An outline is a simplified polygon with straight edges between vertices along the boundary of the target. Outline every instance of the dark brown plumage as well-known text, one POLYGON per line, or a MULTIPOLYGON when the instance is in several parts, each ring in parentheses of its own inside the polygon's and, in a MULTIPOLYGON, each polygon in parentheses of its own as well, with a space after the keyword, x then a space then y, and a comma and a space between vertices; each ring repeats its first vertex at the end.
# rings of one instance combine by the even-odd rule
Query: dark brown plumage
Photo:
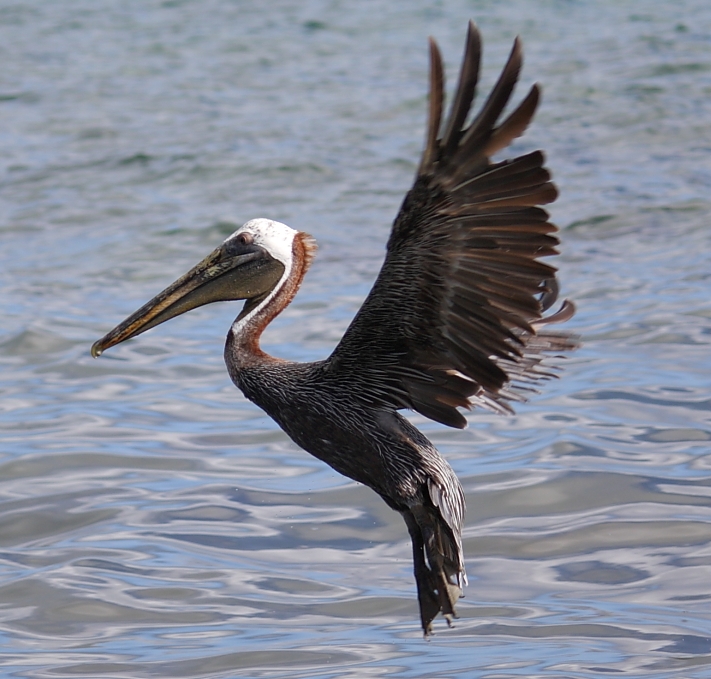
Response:
POLYGON ((556 228, 540 206, 557 198, 540 151, 492 164, 491 157, 524 132, 535 112, 540 92, 535 85, 515 110, 499 123, 521 69, 521 48, 517 39, 500 78, 480 111, 467 123, 477 83, 481 48, 478 30, 470 23, 462 70, 450 114, 442 124, 444 103, 442 62, 436 43, 430 41, 431 64, 429 118, 425 147, 413 188, 409 191, 392 228, 385 261, 372 290, 332 355, 325 360, 301 365, 270 357, 259 348, 259 338, 266 325, 293 299, 314 253, 312 238, 275 222, 261 219, 248 222, 202 262, 94 345, 94 354, 196 306, 223 299, 247 299, 227 338, 225 358, 231 377, 247 397, 270 414, 296 443, 346 476, 372 487, 390 507, 402 513, 411 537, 422 626, 427 635, 438 612, 451 621, 465 578, 461 536, 465 505, 463 492, 453 470, 427 439, 397 411, 409 408, 446 425, 463 428, 467 422, 458 409, 479 405, 505 412, 538 381, 550 375, 543 358, 575 347, 575 339, 546 327, 571 317, 575 308, 565 301, 559 311, 544 319, 542 314, 556 301, 558 290, 554 269, 540 259, 556 253, 556 228))

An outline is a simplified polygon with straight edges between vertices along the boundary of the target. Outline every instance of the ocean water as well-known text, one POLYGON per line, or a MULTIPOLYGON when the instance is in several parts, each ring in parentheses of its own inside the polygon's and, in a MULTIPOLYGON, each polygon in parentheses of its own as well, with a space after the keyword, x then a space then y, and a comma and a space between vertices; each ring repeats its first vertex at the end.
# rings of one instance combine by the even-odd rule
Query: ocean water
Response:
POLYGON ((25 0, 0 7, 0 677, 185 678, 583 678, 605 676, 705 679, 711 672, 711 4, 698 0, 669 3, 555 0, 391 2, 174 0, 137 2, 25 0), (463 542, 470 582, 454 629, 439 621, 431 641, 421 639, 406 526, 373 492, 340 476, 299 449, 231 385, 222 361, 223 338, 239 307, 225 303, 194 311, 92 360, 88 351, 94 341, 208 253, 239 224, 253 217, 268 216, 314 234, 321 248, 295 302, 269 329, 264 344, 271 353, 296 361, 328 356, 378 274, 390 226, 419 161, 426 110, 427 36, 437 38, 454 81, 469 18, 478 22, 484 38, 483 94, 493 83, 517 34, 524 40, 525 64, 517 99, 536 81, 545 94, 534 124, 511 153, 543 148, 562 194, 550 211, 562 231, 560 271, 563 293, 579 305, 570 327, 584 342, 555 379, 511 417, 473 411, 468 429, 456 432, 414 416, 461 477, 469 503, 463 542))

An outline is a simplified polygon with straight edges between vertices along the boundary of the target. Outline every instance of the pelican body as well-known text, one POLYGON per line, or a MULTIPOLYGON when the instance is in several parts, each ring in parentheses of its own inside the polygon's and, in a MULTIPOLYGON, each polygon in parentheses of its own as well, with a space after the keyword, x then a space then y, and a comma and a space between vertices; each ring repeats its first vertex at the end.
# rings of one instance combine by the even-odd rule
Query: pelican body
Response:
POLYGON ((448 426, 463 428, 467 421, 458 409, 478 405, 505 412, 539 380, 552 376, 544 359, 575 347, 574 337, 548 329, 548 324, 569 319, 575 310, 567 300, 554 314, 543 317, 558 296, 554 269, 539 258, 556 254, 556 228, 540 205, 554 201, 557 193, 540 151, 494 163, 490 158, 526 130, 538 105, 539 89, 536 85, 506 119, 499 122, 521 68, 521 48, 518 39, 499 79, 479 113, 467 122, 475 93, 481 49, 479 30, 470 22, 461 73, 449 115, 443 124, 444 81, 439 47, 431 40, 429 119, 425 147, 413 188, 408 192, 390 233, 385 261, 374 286, 333 353, 324 360, 308 363, 289 362, 266 354, 258 344, 264 328, 292 301, 315 254, 315 241, 308 235, 266 218, 245 223, 204 260, 92 346, 92 356, 198 306, 217 301, 246 300, 229 332, 224 353, 229 375, 246 397, 267 412, 295 443, 342 474, 375 490, 391 508, 402 514, 411 538, 422 629, 427 636, 439 612, 450 624, 466 579, 461 537, 465 508, 464 493, 455 473, 427 438, 398 412, 408 408, 448 426))

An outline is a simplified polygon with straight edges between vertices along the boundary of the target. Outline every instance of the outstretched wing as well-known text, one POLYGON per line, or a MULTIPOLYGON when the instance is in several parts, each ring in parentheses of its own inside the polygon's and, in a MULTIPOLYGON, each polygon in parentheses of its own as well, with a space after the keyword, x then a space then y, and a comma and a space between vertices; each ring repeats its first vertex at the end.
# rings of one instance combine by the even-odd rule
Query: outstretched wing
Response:
POLYGON ((470 22, 465 54, 451 113, 442 126, 444 77, 439 49, 430 39, 431 66, 429 116, 426 144, 414 185, 407 195, 391 231, 385 262, 371 292, 323 369, 356 384, 364 397, 394 408, 410 408, 446 425, 463 428, 467 422, 457 408, 481 405, 508 411, 510 400, 520 400, 526 385, 551 375, 541 363, 547 353, 572 349, 576 343, 569 335, 540 329, 551 322, 567 320, 575 311, 567 301, 557 313, 543 319, 543 312, 557 299, 556 270, 539 259, 556 253, 556 228, 539 206, 554 201, 557 195, 540 151, 492 164, 490 157, 524 132, 536 110, 540 91, 536 84, 509 117, 498 123, 517 80, 522 62, 520 42, 516 40, 505 68, 481 110, 467 123, 478 80, 481 45, 478 29, 470 22))

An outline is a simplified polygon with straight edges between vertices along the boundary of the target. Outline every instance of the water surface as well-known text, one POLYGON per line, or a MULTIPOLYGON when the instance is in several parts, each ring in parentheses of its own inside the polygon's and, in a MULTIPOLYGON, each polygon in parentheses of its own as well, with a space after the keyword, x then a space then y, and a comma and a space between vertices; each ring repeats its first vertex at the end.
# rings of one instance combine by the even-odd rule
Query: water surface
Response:
POLYGON ((706 678, 711 670, 711 457, 710 336, 711 6, 699 0, 672 3, 547 1, 410 3, 257 2, 29 2, 0 6, 0 314, 0 665, 6 677, 321 677, 485 678, 601 676, 706 678), (266 334, 269 351, 294 361, 322 358, 334 347, 378 272, 391 221, 414 175, 424 132, 428 34, 438 38, 454 81, 469 18, 479 22, 485 41, 483 91, 493 83, 517 33, 524 39, 526 59, 519 98, 535 80, 544 86, 544 99, 534 125, 513 152, 545 148, 562 195, 551 213, 564 232, 560 267, 564 293, 579 304, 572 327, 586 342, 557 379, 512 418, 472 412, 469 429, 456 432, 413 416, 461 476, 469 501, 464 544, 470 583, 454 630, 440 623, 431 642, 421 640, 406 527, 370 490, 341 477, 303 452, 230 384, 222 360, 222 341, 238 307, 225 304, 195 311, 92 360, 90 344, 206 254, 239 224, 258 215, 282 220, 317 237, 320 253, 295 302, 266 334))

